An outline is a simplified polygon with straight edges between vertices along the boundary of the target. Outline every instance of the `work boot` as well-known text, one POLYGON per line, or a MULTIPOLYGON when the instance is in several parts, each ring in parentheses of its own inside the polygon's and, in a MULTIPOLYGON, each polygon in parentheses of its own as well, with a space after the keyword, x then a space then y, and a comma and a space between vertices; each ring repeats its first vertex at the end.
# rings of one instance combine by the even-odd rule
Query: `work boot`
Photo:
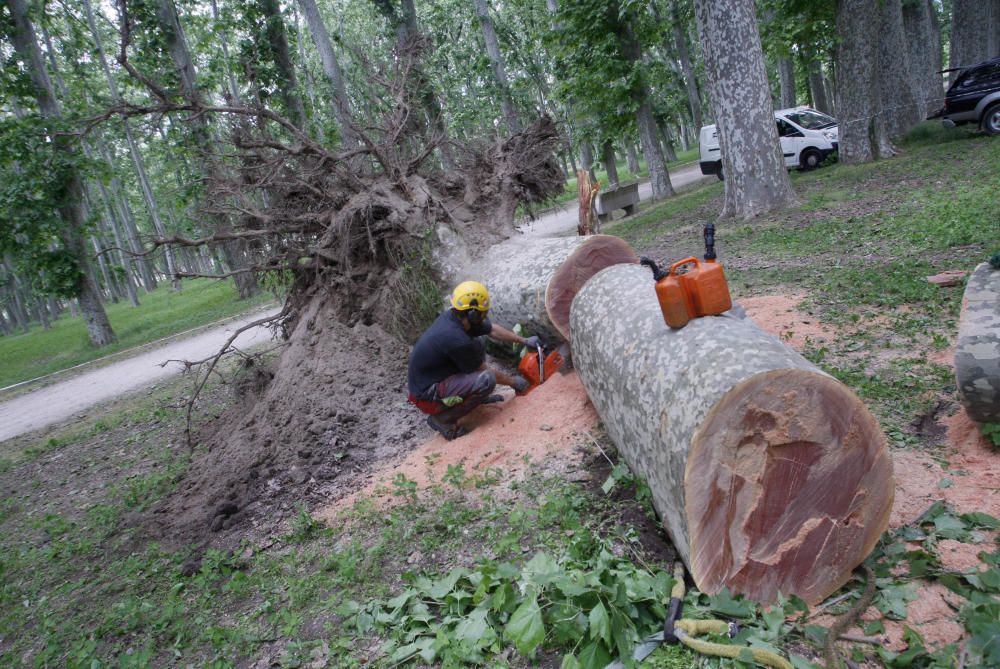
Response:
POLYGON ((448 442, 462 436, 468 434, 471 430, 462 426, 457 425, 457 423, 447 423, 440 420, 435 415, 429 415, 426 421, 429 427, 440 433, 448 442))
POLYGON ((524 378, 520 376, 514 376, 512 379, 512 384, 511 386, 515 391, 517 395, 524 395, 528 391, 529 387, 529 382, 524 378))

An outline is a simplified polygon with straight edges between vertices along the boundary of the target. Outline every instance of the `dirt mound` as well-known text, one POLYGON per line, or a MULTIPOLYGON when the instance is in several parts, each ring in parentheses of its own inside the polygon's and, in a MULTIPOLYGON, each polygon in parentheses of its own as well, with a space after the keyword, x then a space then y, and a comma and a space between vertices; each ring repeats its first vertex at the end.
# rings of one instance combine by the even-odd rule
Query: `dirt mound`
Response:
POLYGON ((344 486, 355 485, 374 462, 398 456, 426 437, 421 418, 406 402, 405 388, 408 347, 377 326, 359 323, 349 327, 336 318, 333 305, 316 299, 302 315, 278 364, 276 375, 260 394, 251 392, 212 425, 213 434, 203 435, 211 450, 197 457, 179 490, 161 503, 146 520, 158 536, 179 543, 198 543, 215 533, 238 525, 245 519, 277 518, 334 481, 344 486))

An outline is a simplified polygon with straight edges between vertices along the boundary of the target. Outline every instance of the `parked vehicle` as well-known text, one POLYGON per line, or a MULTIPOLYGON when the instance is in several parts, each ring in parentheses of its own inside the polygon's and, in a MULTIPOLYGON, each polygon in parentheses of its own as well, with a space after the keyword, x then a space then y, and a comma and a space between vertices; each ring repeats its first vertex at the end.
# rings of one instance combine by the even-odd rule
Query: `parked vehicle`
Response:
MULTIPOLYGON (((838 131, 837 122, 834 118, 808 107, 799 107, 779 110, 774 112, 781 147, 786 167, 807 170, 813 169, 819 165, 838 148, 838 131)), ((709 125, 701 128, 699 139, 700 147, 700 166, 703 174, 716 174, 720 180, 723 179, 721 152, 716 125, 709 125)))
POLYGON ((1000 58, 995 58, 963 69, 947 91, 943 108, 934 116, 941 116, 943 124, 948 127, 974 122, 990 135, 1000 135, 1000 58))

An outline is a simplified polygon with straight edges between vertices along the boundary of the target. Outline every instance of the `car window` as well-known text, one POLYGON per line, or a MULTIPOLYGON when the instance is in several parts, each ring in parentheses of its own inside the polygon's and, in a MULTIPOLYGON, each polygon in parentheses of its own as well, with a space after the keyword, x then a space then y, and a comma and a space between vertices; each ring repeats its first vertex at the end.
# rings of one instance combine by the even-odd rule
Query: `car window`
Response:
POLYGON ((778 133, 780 137, 789 137, 802 136, 802 133, 793 126, 782 119, 776 119, 778 133))
POLYGON ((829 116, 816 111, 806 110, 802 110, 784 114, 788 119, 803 128, 814 130, 829 128, 837 124, 836 120, 829 116))

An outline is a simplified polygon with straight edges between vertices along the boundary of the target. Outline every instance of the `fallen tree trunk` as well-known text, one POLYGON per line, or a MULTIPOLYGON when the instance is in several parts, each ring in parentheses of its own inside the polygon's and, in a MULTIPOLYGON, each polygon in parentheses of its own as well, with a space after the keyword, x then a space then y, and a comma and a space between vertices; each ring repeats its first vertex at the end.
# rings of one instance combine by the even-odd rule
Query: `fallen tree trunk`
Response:
POLYGON ((748 320, 730 315, 695 319, 682 329, 673 331, 664 324, 648 269, 637 266, 614 266, 593 277, 574 298, 571 317, 575 366, 612 439, 633 471, 648 481, 655 507, 700 590, 713 594, 725 587, 761 602, 774 602, 779 593, 796 595, 815 604, 844 584, 887 527, 893 496, 892 467, 884 436, 874 418, 850 390, 748 320))
POLYGON ((1000 269, 995 269, 988 263, 983 263, 974 270, 967 283, 955 355, 956 380, 962 402, 970 418, 978 422, 991 423, 1000 422, 1000 269))
POLYGON ((551 342, 565 341, 570 339, 570 307, 577 292, 590 277, 609 266, 620 263, 638 263, 638 257, 628 244, 619 238, 606 235, 536 239, 513 239, 495 246, 462 277, 483 281, 491 292, 491 319, 509 328, 519 322, 532 334, 539 334, 551 342))

